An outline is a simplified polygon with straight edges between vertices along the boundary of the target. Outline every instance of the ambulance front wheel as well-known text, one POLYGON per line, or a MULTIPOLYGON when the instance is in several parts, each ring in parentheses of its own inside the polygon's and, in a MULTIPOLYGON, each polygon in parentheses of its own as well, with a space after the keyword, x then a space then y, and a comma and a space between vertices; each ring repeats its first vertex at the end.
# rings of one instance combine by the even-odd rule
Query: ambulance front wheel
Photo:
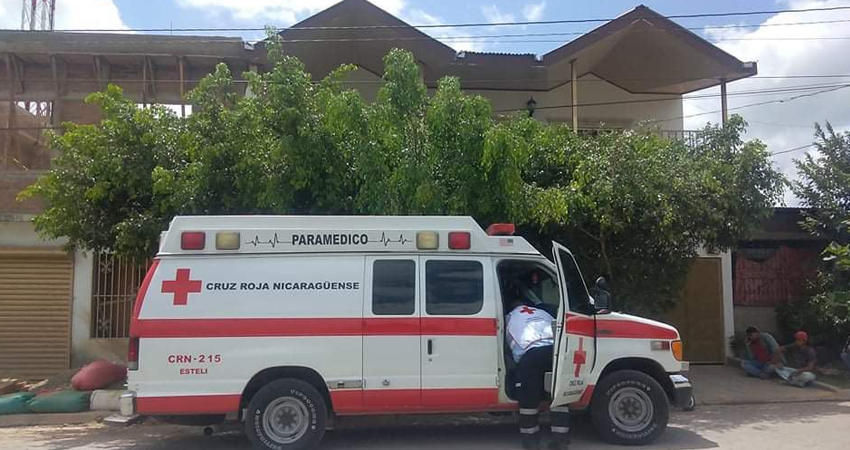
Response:
POLYGON ((327 407, 321 394, 310 384, 298 379, 286 378, 273 381, 261 388, 250 401, 245 419, 246 432, 255 450, 294 450, 310 448, 317 445, 321 440, 325 432, 327 416, 327 407))
POLYGON ((642 445, 651 443, 663 432, 667 425, 669 417, 669 403, 665 391, 655 379, 645 373, 633 370, 621 370, 605 375, 596 386, 591 405, 592 420, 597 431, 604 440, 610 443, 621 445, 642 445))

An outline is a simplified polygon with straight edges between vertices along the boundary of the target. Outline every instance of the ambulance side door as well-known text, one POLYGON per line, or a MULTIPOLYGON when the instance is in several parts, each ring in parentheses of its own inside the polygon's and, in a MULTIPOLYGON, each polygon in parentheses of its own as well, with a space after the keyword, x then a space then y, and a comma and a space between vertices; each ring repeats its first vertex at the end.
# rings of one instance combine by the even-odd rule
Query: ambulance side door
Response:
POLYGON ((363 310, 364 327, 363 346, 363 405, 371 410, 402 411, 419 408, 421 404, 420 311, 418 271, 419 257, 414 255, 389 255, 385 256, 367 256, 365 271, 365 298, 363 310))
POLYGON ((422 323, 422 393, 423 407, 434 409, 449 408, 460 409, 490 406, 498 402, 497 369, 499 345, 497 333, 493 271, 491 258, 477 256, 429 255, 420 257, 420 279, 424 281, 420 291, 422 323))
POLYGON ((553 375, 552 406, 561 406, 579 401, 585 392, 595 358, 594 349, 595 332, 594 311, 587 289, 572 253, 559 243, 553 241, 553 256, 557 267, 561 297, 561 306, 555 333, 555 351, 553 357, 553 375))

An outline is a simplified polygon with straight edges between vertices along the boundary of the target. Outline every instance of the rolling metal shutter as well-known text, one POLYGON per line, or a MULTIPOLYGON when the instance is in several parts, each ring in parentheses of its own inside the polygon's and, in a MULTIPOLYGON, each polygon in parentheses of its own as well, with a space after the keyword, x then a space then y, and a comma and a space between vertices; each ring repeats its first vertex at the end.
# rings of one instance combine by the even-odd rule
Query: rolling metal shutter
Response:
POLYGON ((0 250, 0 376, 33 377, 49 376, 70 367, 70 341, 73 262, 66 252, 46 250, 42 251, 0 250))

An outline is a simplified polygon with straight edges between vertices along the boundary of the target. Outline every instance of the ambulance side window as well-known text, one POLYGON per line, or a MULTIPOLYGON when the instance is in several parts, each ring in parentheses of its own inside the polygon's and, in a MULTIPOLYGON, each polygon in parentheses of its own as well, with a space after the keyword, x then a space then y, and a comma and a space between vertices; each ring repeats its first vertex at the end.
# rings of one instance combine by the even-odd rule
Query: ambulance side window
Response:
POLYGON ((412 315, 415 311, 415 292, 416 266, 414 260, 394 260, 375 260, 373 266, 372 309, 373 315, 412 315))
POLYGON ((483 265, 477 261, 441 260, 427 260, 426 265, 426 311, 428 315, 473 315, 481 311, 483 307, 483 265))

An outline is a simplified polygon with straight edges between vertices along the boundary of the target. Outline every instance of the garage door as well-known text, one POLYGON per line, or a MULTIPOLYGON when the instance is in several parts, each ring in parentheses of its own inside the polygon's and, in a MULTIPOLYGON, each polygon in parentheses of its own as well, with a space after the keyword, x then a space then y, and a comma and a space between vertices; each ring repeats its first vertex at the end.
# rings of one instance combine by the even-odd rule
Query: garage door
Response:
POLYGON ((58 251, 39 251, 25 252, 0 249, 0 376, 33 377, 47 376, 68 368, 70 361, 70 330, 73 262, 67 253, 58 251))
POLYGON ((696 258, 689 271, 685 287, 677 307, 667 316, 668 323, 677 327, 681 334, 684 346, 684 357, 691 362, 714 363, 721 363, 725 361, 725 342, 723 330, 723 308, 721 258, 696 258))

